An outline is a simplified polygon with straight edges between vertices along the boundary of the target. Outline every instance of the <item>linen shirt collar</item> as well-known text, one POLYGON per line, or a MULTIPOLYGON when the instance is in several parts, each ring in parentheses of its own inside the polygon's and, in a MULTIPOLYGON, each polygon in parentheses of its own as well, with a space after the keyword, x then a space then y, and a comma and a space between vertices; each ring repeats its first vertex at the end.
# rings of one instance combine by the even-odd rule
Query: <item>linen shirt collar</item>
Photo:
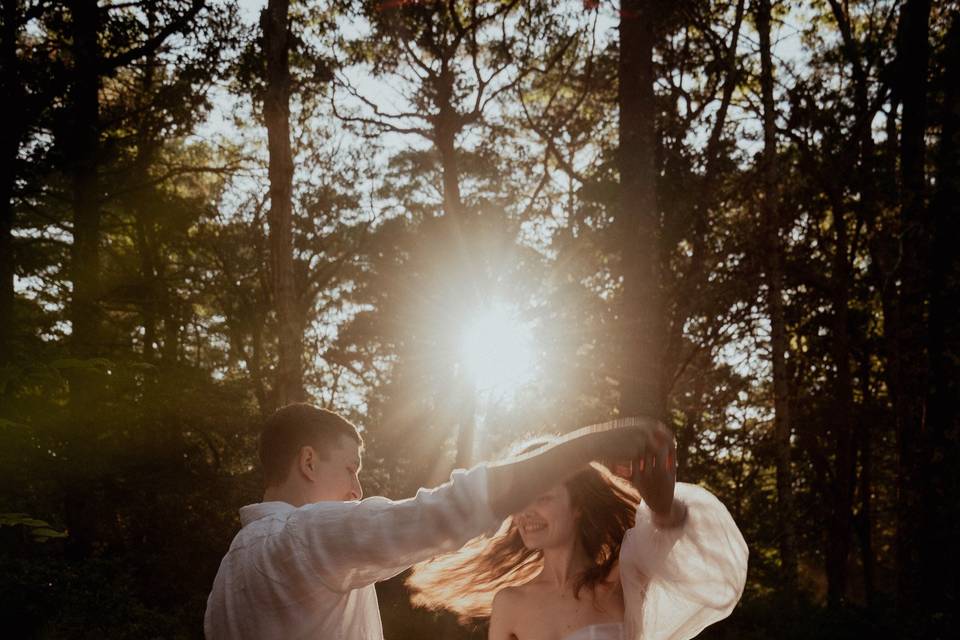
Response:
POLYGON ((239 510, 241 526, 244 527, 255 521, 269 516, 286 513, 295 510, 295 507, 288 503, 280 501, 268 501, 244 506, 239 510))

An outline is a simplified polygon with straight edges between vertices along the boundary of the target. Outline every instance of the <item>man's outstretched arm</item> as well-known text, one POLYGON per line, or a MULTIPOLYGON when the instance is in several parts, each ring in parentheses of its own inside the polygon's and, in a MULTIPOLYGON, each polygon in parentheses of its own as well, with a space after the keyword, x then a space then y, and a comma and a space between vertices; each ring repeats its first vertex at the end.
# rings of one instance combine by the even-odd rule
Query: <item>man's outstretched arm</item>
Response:
POLYGON ((283 544, 276 549, 281 554, 292 552, 291 561, 306 573, 304 580, 318 580, 334 591, 344 591, 387 579, 418 562, 440 553, 455 550, 474 537, 495 530, 506 516, 522 508, 543 492, 595 459, 636 458, 649 448, 654 433, 663 427, 653 420, 630 419, 581 429, 542 449, 502 462, 453 472, 452 481, 434 489, 421 489, 414 498, 397 501, 374 497, 358 502, 336 502, 318 503, 300 508, 289 520, 287 529, 295 546, 288 551, 283 544))

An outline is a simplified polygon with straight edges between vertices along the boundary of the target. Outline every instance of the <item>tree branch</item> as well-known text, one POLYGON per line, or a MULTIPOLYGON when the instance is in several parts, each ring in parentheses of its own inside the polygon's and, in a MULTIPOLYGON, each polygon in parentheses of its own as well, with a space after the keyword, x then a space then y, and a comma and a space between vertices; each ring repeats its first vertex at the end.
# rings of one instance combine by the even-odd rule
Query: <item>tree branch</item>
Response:
POLYGON ((111 57, 105 57, 101 62, 101 70, 108 74, 113 71, 128 64, 137 59, 153 52, 163 44, 168 37, 183 30, 206 4, 206 0, 193 0, 190 8, 183 15, 169 23, 154 36, 142 44, 121 54, 111 57))

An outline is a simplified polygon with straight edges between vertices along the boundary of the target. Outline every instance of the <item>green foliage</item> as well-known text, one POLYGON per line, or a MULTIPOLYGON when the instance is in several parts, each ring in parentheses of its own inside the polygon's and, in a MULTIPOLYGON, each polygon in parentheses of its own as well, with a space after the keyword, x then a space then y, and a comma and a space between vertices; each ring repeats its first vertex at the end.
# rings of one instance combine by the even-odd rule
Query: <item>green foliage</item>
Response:
POLYGON ((0 528, 5 526, 12 527, 23 526, 29 533, 29 535, 33 541, 42 543, 51 539, 67 537, 68 533, 63 531, 58 531, 52 528, 46 521, 30 517, 28 514, 20 513, 0 513, 0 528))

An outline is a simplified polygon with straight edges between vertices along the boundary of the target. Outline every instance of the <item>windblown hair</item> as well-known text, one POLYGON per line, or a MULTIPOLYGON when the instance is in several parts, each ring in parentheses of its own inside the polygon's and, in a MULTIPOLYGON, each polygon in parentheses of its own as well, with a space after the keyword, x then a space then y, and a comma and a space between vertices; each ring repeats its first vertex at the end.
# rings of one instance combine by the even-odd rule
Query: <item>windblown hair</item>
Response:
MULTIPOLYGON (((406 583, 412 592, 411 601, 416 606, 434 610, 446 609, 456 614, 462 624, 490 616, 494 595, 503 588, 522 585, 535 577, 544 568, 542 551, 525 547, 514 518, 510 515, 492 537, 483 536, 473 539, 458 551, 439 556, 415 566, 406 583)), ((574 594, 577 599, 584 586, 592 591, 606 580, 618 560, 623 535, 634 523, 639 494, 628 482, 616 476, 600 464, 592 463, 565 482, 573 509, 579 512, 576 523, 579 542, 593 564, 578 577, 574 585, 574 594)), ((520 455, 549 444, 551 439, 540 438, 523 442, 513 448, 510 455, 520 455)))

